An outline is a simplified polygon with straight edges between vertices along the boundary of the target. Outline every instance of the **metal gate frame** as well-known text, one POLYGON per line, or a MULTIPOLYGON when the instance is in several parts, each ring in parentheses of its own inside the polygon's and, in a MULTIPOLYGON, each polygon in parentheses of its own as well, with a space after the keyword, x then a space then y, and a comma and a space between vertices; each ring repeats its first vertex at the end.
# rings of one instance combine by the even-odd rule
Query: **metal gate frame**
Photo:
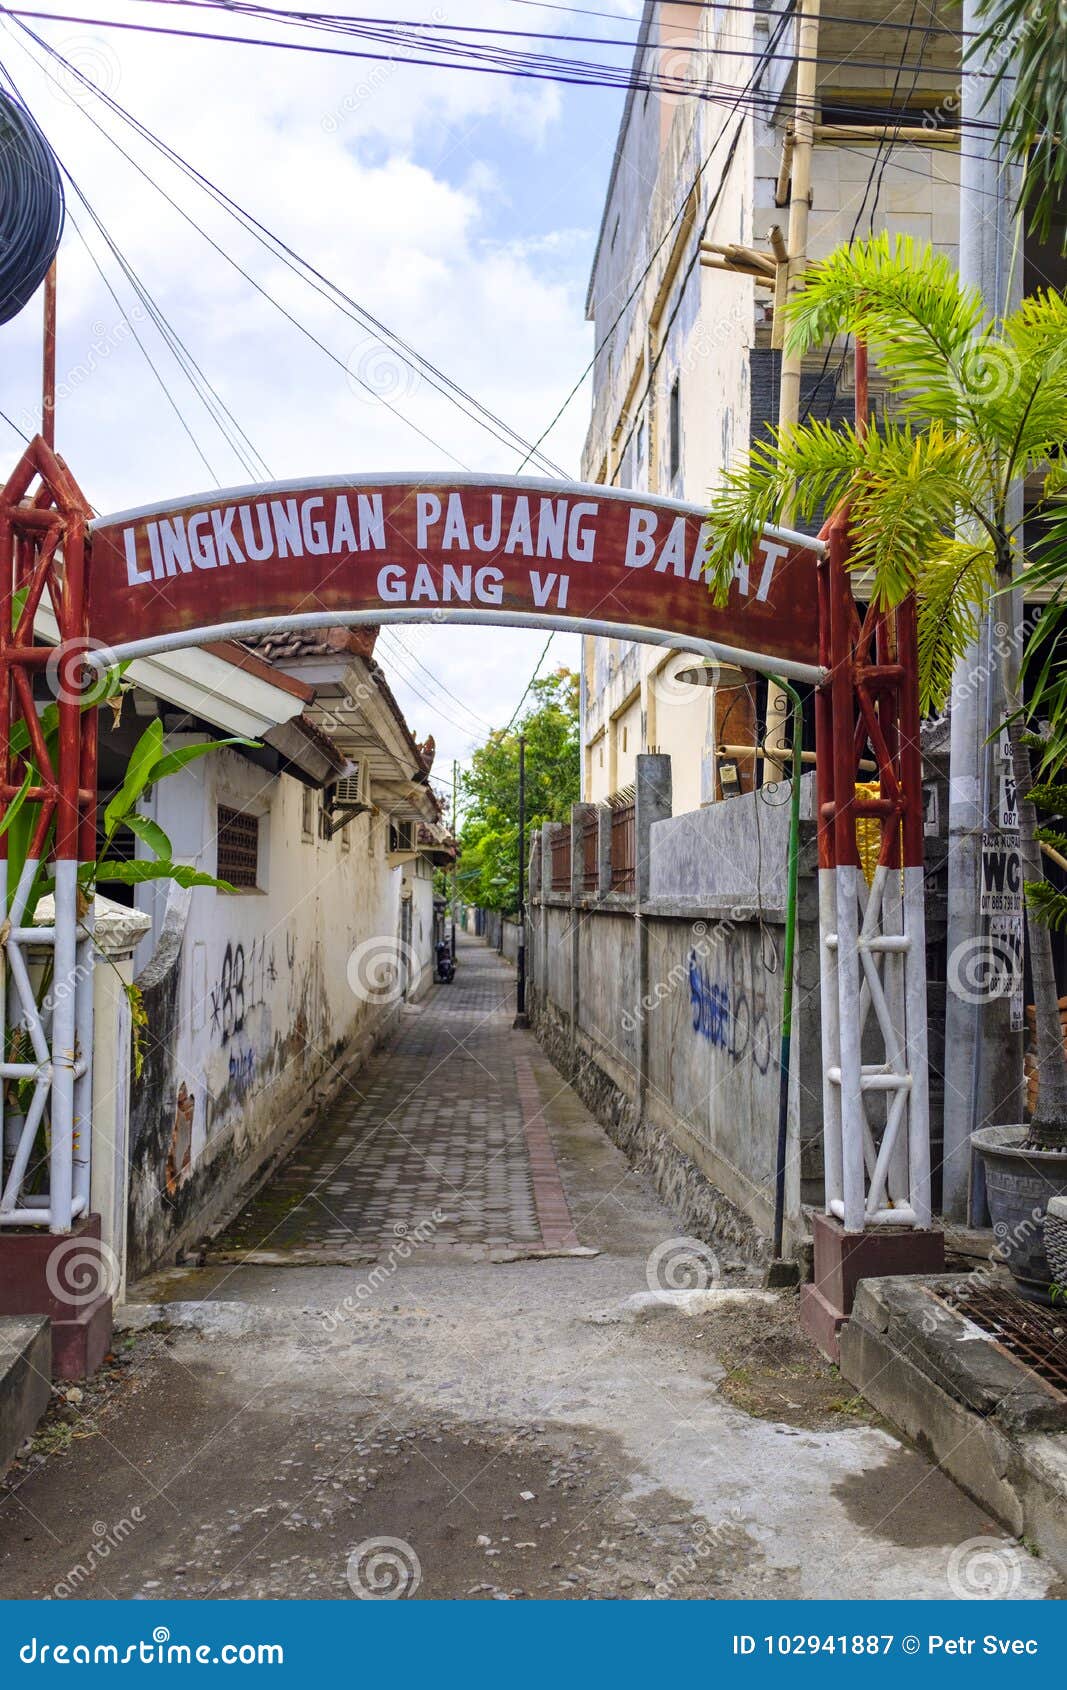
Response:
POLYGON ((8 1170, 0 1195, 0 1226, 47 1226, 52 1233, 64 1233, 89 1210, 92 1065, 92 908, 79 909, 78 865, 94 859, 97 788, 97 711, 83 706, 89 681, 87 503, 68 470, 40 435, 30 443, 0 495, 0 799, 5 807, 22 793, 24 776, 13 735, 25 736, 40 774, 40 783, 25 790, 24 802, 36 809, 28 857, 17 885, 9 888, 9 839, 0 835, 0 988, 4 1017, 4 1045, 0 1052, 0 1137, 8 1170), (54 917, 51 925, 35 926, 27 904, 39 865, 47 854, 54 863, 54 917), (34 681, 45 671, 58 712, 58 757, 49 756, 34 700, 34 681), (25 1194, 34 1142, 48 1111, 48 1190, 25 1194), (60 631, 56 648, 34 642, 34 618, 46 598, 60 631), (24 1117, 5 1108, 9 1082, 31 1080, 34 1094, 24 1117), (36 1001, 30 969, 51 952, 52 986, 42 1007, 36 1001))
POLYGON ((821 1002, 826 1210, 851 1233, 887 1225, 925 1229, 931 1226, 929 1103, 922 795, 916 606, 912 596, 890 611, 871 604, 860 623, 848 570, 849 519, 843 510, 829 524, 827 553, 818 563, 821 659, 828 676, 816 693, 821 1002), (878 827, 879 849, 870 886, 861 863, 856 824, 862 819, 878 827), (870 749, 877 766, 878 797, 857 792, 860 760, 870 749), (878 1093, 886 1100, 879 1139, 870 1119, 869 1101, 878 1093))
MULTIPOLYGON (((840 513, 829 526, 828 543, 806 541, 817 557, 821 661, 800 677, 816 683, 816 720, 826 1207, 850 1232, 887 1224, 922 1229, 931 1225, 921 778, 915 605, 910 599, 891 612, 870 608, 860 623, 848 573, 848 513, 840 513), (868 888, 857 848, 856 821, 867 818, 881 830, 877 866, 868 888), (857 796, 858 765, 869 749, 877 762, 879 797, 857 796), (886 1099, 885 1121, 872 1127, 867 1101, 880 1092, 886 1099)), ((9 1171, 0 1196, 0 1227, 41 1226, 63 1233, 90 1207, 93 910, 79 908, 78 864, 95 858, 97 708, 87 705, 98 677, 88 619, 89 506, 63 463, 40 436, 28 446, 0 498, 0 800, 5 806, 23 790, 12 733, 23 724, 42 776, 24 799, 37 807, 31 854, 0 932, 0 972, 6 1028, 0 1064, 0 1137, 9 1171), (26 905, 35 871, 54 833, 55 913, 52 926, 35 927, 26 905), (48 757, 34 704, 33 682, 45 670, 59 710, 59 766, 48 757), (22 1190, 37 1133, 47 1108, 50 1120, 49 1191, 27 1196, 22 1190), (52 950, 55 987, 43 1012, 35 1003, 27 955, 52 950), (12 1079, 33 1080, 33 1099, 26 1117, 4 1116, 4 1092, 12 1079), (59 628, 59 647, 34 644, 34 616, 46 593, 59 628), (7 1048, 15 1028, 22 1029, 27 1050, 7 1048)), ((136 653, 246 633, 247 625, 237 623, 136 644, 136 653)), ((460 611, 455 622, 552 626, 554 618, 460 611)), ((782 665, 696 640, 687 648, 768 668, 782 665)), ((0 898, 8 895, 8 839, 0 835, 0 898)), ((374 616, 379 623, 428 619, 408 607, 374 616)), ((581 630, 633 638, 634 629, 590 621, 581 630)), ((679 635, 641 629, 638 638, 677 647, 679 635)), ((295 626, 312 620, 301 614, 283 620, 295 626)))

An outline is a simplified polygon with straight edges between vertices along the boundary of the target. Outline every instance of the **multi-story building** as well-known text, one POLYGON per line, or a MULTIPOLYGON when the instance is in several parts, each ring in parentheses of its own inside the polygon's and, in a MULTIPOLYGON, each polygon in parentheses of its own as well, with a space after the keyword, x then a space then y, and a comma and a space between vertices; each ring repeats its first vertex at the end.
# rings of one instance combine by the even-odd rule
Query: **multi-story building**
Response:
MULTIPOLYGON (((774 342, 774 286, 729 268, 731 244, 768 252, 775 224, 787 235, 797 68, 796 18, 789 6, 646 4, 588 291, 587 314, 596 327, 593 405, 583 462, 584 478, 701 503, 725 466, 743 456, 751 438, 777 417, 780 353, 774 342), (700 95, 641 87, 655 75, 700 87, 700 95)), ((876 0, 841 20, 830 10, 818 30, 808 257, 816 260, 850 237, 888 229, 955 255, 959 215, 960 46, 956 8, 922 7, 876 0)), ((676 683, 679 657, 646 645, 586 637, 582 662, 583 798, 602 801, 632 783, 636 754, 655 750, 672 756, 675 811, 696 809, 723 794, 717 745, 750 745, 761 735, 765 692, 721 694, 676 683)), ((812 357, 801 376, 801 415, 852 415, 852 366, 846 348, 812 357)), ((729 755, 745 789, 753 779, 753 760, 729 755)))

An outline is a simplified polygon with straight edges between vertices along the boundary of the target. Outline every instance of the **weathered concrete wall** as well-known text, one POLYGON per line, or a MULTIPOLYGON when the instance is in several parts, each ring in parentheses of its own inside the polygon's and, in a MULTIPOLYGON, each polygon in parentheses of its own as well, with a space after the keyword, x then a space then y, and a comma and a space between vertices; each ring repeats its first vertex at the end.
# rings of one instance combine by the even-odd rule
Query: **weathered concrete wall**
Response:
POLYGON ((562 903, 558 899, 547 908, 547 996, 558 1012, 569 1020, 572 1013, 572 936, 574 924, 574 915, 569 903, 562 903))
MULTIPOLYGON (((755 1258, 765 1255, 774 1217, 788 808, 780 788, 652 823, 637 871, 639 898, 610 893, 544 902, 535 892, 528 932, 530 995, 535 1026, 547 1050, 620 1144, 644 1166, 693 1231, 726 1238, 755 1258), (572 992, 577 989, 577 1025, 572 1024, 572 992)), ((821 1201, 821 1051, 819 1034, 815 857, 809 776, 802 794, 802 843, 794 1054, 789 1101, 786 1207, 788 1245, 798 1251, 806 1239, 801 1203, 821 1201)), ((657 787, 664 759, 649 756, 637 764, 638 809, 650 804, 661 814, 670 797, 657 787)), ((647 837, 638 815, 637 838, 647 837)))
MULTIPOLYGON (((328 842, 302 829, 303 787, 289 777, 270 777, 234 752, 219 751, 155 788, 153 814, 170 835, 177 855, 215 871, 218 804, 259 816, 259 890, 230 895, 202 887, 186 893, 172 886, 166 906, 152 899, 151 958, 138 974, 148 1019, 142 1076, 132 1087, 128 1250, 131 1274, 209 1232, 239 1195, 309 1123, 346 1068, 362 1059, 387 1030, 400 1000, 405 974, 399 954, 401 871, 386 862, 386 824, 379 815, 363 815, 328 842)), ((433 924, 420 914, 430 944, 433 924)))

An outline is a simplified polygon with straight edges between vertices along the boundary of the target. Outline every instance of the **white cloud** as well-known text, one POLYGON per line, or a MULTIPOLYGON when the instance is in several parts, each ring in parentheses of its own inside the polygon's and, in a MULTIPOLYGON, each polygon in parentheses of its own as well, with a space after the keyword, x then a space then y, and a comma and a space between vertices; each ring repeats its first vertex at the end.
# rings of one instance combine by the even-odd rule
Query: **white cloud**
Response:
MULTIPOLYGON (((527 438, 539 435, 583 369, 591 351, 582 298, 596 222, 575 226, 572 188, 563 178, 542 184, 540 203, 558 206, 559 227, 521 228, 524 193, 565 112, 560 90, 550 84, 101 31, 90 24, 36 25, 84 71, 290 243, 527 438)), ((513 474, 519 460, 294 276, 71 79, 48 77, 16 46, 21 32, 7 22, 4 59, 62 158, 275 475, 448 467, 451 455, 472 468, 513 474), (341 366, 309 342, 166 204, 159 184, 330 350, 341 366), (441 446, 434 449, 345 377, 351 363, 441 446), (91 127, 87 111, 149 171, 148 183, 91 127)), ((67 461, 97 509, 120 508, 209 485, 208 473, 136 346, 129 325, 133 296, 95 234, 90 241, 123 304, 117 310, 71 227, 61 250, 58 439, 67 461)), ((505 722, 545 640, 535 633, 436 628, 418 649, 423 661, 481 717, 505 722)), ((4 330, 0 404, 31 433, 39 389, 39 309, 33 305, 4 330)), ((223 485, 249 478, 147 322, 133 322, 223 485)), ((463 753, 470 738, 418 699, 398 666, 389 670, 418 734, 434 730, 443 759, 463 753)), ((520 10, 497 0, 466 0, 462 21, 559 28, 556 13, 520 10)), ((587 414, 580 395, 549 442, 550 455, 575 475, 587 414)), ((150 19, 225 31, 233 26, 223 13, 156 6, 150 19)), ((588 141, 581 164, 606 179, 614 137, 611 127, 588 141)), ((446 712, 470 720, 417 670, 414 680, 446 712)), ((150 8, 116 1, 108 10, 144 24, 150 8)), ((559 636, 551 656, 576 658, 577 641, 559 636)), ((434 8, 419 4, 402 15, 432 19, 434 8)), ((71 213, 84 229, 88 219, 72 194, 71 213)))

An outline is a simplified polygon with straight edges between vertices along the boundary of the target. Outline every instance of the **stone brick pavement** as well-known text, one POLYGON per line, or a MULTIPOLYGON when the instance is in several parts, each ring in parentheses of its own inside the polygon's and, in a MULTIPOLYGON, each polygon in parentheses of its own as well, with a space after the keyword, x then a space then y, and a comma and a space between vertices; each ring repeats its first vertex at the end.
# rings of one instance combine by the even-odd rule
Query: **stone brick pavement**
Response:
POLYGON ((494 952, 460 936, 455 982, 433 988, 417 1007, 404 1012, 397 1036, 362 1069, 288 1161, 217 1242, 222 1253, 350 1252, 355 1249, 379 1256, 403 1238, 429 1247, 482 1246, 499 1249, 566 1249, 578 1245, 525 1045, 531 1035, 513 1032, 514 974, 494 952))

